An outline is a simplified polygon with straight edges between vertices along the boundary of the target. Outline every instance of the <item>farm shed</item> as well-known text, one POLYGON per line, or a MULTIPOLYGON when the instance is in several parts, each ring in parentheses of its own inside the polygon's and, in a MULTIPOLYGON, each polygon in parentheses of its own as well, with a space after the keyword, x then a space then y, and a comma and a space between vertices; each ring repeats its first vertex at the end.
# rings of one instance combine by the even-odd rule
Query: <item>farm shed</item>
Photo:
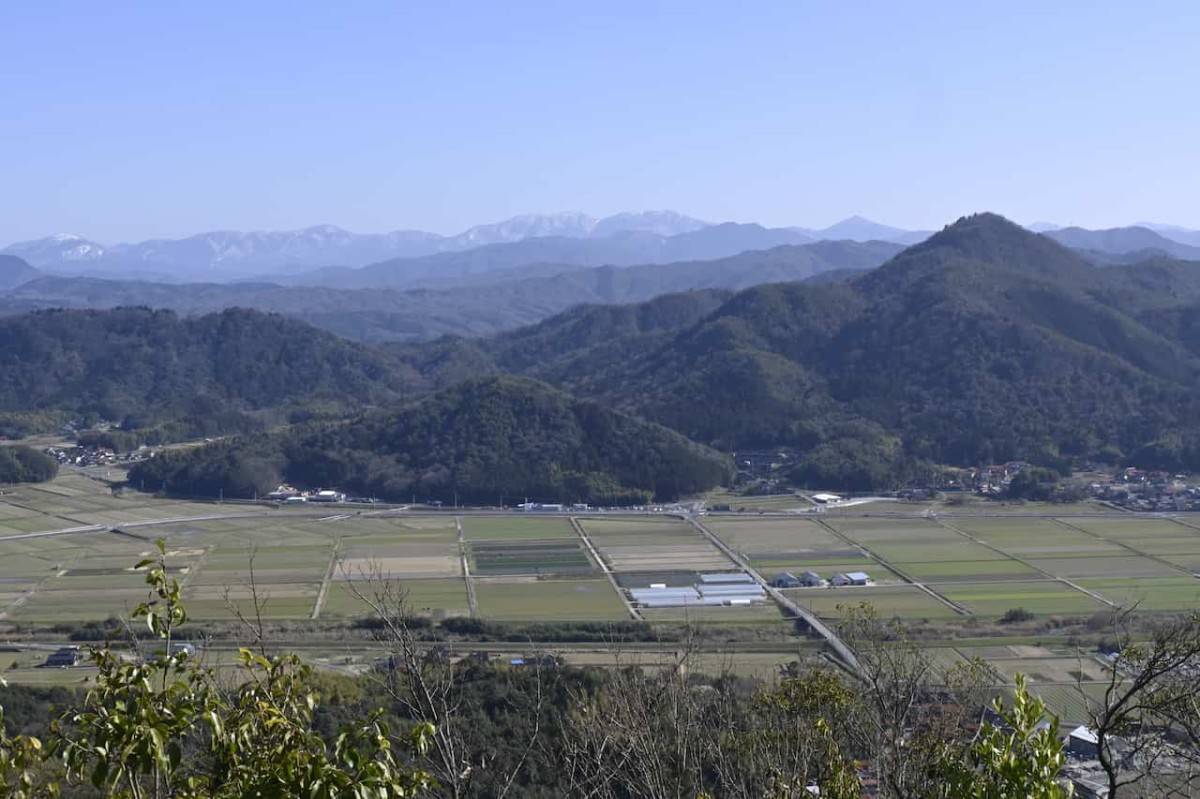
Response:
POLYGON ((1098 737, 1091 729, 1085 726, 1079 726, 1069 733, 1067 739, 1067 751, 1073 755, 1087 759, 1095 758, 1098 754, 1098 737))

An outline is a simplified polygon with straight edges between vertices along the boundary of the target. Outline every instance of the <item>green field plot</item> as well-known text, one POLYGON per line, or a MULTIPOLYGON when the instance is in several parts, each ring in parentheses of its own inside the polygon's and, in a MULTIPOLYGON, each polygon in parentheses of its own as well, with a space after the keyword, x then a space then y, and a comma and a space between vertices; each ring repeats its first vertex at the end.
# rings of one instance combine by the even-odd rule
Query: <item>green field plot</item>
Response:
POLYGON ((866 518, 827 518, 824 522, 846 537, 858 543, 873 546, 880 543, 893 542, 901 542, 934 544, 962 540, 961 536, 931 520, 922 519, 866 518))
POLYGON ((4 524, 7 520, 33 517, 42 515, 40 511, 17 504, 14 504, 6 498, 9 494, 0 493, 0 524, 4 524))
POLYGON ((1058 555, 1119 555, 1128 552, 1119 546, 1052 520, 1036 519, 956 519, 947 523, 993 546, 1020 557, 1054 557, 1058 555))
POLYGON ((1181 574, 1180 570, 1169 565, 1152 559, 1130 554, 1124 549, 1125 556, 1103 557, 1089 557, 1033 559, 1028 561, 1034 566, 1048 573, 1058 576, 1072 578, 1099 577, 1126 577, 1130 578, 1171 577, 1186 576, 1181 574))
POLYGON ((248 598, 234 599, 221 599, 187 600, 186 604, 190 617, 197 620, 228 620, 236 618, 238 613, 248 619, 254 619, 257 615, 264 619, 276 620, 305 619, 310 617, 315 596, 285 597, 267 592, 266 596, 261 600, 257 611, 253 600, 248 598))
POLYGON ((352 581, 338 580, 331 582, 320 612, 320 618, 371 615, 374 611, 355 591, 373 601, 385 596, 390 607, 403 596, 403 602, 407 609, 414 613, 441 618, 456 616, 468 616, 470 612, 465 582, 460 578, 443 578, 439 579, 418 579, 387 581, 356 580, 352 581))
POLYGON ((962 618, 960 613, 916 586, 900 585, 879 585, 860 587, 789 589, 782 592, 799 606, 819 616, 826 618, 838 618, 842 613, 838 606, 853 607, 863 603, 869 603, 885 618, 919 619, 962 618))
POLYGON ((1137 579, 1080 579, 1075 581, 1080 585, 1099 594, 1120 605, 1128 608, 1136 606, 1140 610, 1151 611, 1192 610, 1200 606, 1200 579, 1180 576, 1171 578, 1137 579))
POLYGON ((958 537, 956 539, 940 543, 920 542, 882 542, 869 545, 870 553, 899 565, 915 563, 945 562, 950 561, 973 562, 992 560, 1007 560, 1008 556, 989 548, 958 537))
POLYGON ((750 496, 721 492, 714 492, 706 498, 706 505, 710 508, 718 506, 726 506, 735 511, 755 512, 760 511, 774 513, 813 509, 813 503, 796 493, 750 496))
POLYGON ((1176 520, 1159 518, 1144 518, 1127 514, 1108 519, 1070 519, 1069 523, 1086 531, 1114 540, 1129 541, 1141 538, 1172 537, 1182 537, 1200 540, 1200 530, 1176 520))
POLYGON ((465 538, 470 541, 551 539, 557 539, 575 536, 574 530, 569 520, 561 517, 542 517, 515 516, 511 517, 464 517, 462 521, 465 538))
POLYGON ((251 559, 255 568, 275 569, 320 567, 328 563, 333 547, 329 544, 314 546, 309 544, 290 546, 280 544, 269 546, 244 546, 231 543, 218 545, 209 552, 205 564, 208 568, 219 569, 236 568, 240 569, 248 567, 251 559))
POLYGON ((1008 579, 1037 579, 1041 576, 1036 570, 1017 561, 1009 559, 991 559, 976 561, 945 561, 911 562, 902 564, 903 571, 914 580, 932 583, 953 582, 990 581, 1008 579))
POLYGON ((476 580, 475 590, 481 616, 491 619, 525 621, 620 620, 630 618, 627 611, 607 580, 547 580, 518 582, 491 580, 476 580))
POLYGON ((596 517, 580 517, 578 521, 590 536, 625 535, 634 535, 638 536, 649 535, 695 535, 695 530, 686 522, 677 518, 665 516, 640 516, 632 518, 596 517))
POLYGON ((472 542, 469 547, 473 573, 479 576, 561 574, 585 574, 596 570, 586 553, 578 537, 571 539, 552 540, 472 542))
POLYGON ((1108 608, 1105 604, 1063 583, 1049 580, 1029 581, 1009 581, 1001 582, 982 582, 967 584, 940 584, 937 590, 951 600, 965 607, 978 616, 1000 616, 1010 609, 1022 608, 1039 615, 1070 615, 1089 614, 1108 608))
POLYGON ((133 583, 133 587, 119 590, 109 589, 99 594, 94 590, 36 590, 26 598, 24 602, 9 614, 9 618, 22 621, 48 622, 104 619, 110 616, 126 616, 140 603, 147 599, 147 591, 133 583))
POLYGON ((1200 553, 1195 554, 1182 554, 1160 555, 1158 557, 1174 565, 1179 567, 1186 572, 1194 575, 1200 573, 1200 553))
POLYGON ((5 530, 4 534, 9 535, 65 529, 82 526, 79 520, 71 520, 49 515, 39 515, 8 520, 2 523, 5 530))

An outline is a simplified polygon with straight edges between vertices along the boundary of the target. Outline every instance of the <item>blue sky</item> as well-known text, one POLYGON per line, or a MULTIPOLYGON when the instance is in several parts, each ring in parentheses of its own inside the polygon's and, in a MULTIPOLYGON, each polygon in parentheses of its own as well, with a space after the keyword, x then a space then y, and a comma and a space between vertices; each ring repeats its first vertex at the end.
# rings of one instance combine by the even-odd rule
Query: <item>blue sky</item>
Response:
POLYGON ((804 2, 502 2, 171 2, 15 0, 0 5, 0 243, 68 231, 111 242, 226 228, 292 228, 327 222, 364 232, 414 227, 447 233, 524 212, 580 210, 599 215, 625 210, 671 208, 710 220, 822 226, 854 213, 905 227, 937 227, 974 210, 995 210, 1025 223, 1044 220, 1098 227, 1148 220, 1200 227, 1200 3, 1193 2, 804 2))

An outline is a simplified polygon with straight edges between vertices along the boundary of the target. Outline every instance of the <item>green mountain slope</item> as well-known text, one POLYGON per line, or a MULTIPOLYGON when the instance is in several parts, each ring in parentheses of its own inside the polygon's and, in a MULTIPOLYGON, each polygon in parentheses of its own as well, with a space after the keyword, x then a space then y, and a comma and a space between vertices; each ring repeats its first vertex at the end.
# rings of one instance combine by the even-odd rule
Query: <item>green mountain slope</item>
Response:
POLYGON ((336 486, 354 493, 404 501, 412 497, 486 504, 526 497, 544 501, 622 503, 667 499, 713 487, 729 478, 729 459, 674 432, 588 402, 576 400, 545 385, 521 378, 499 377, 468 381, 395 411, 370 413, 348 422, 312 424, 281 433, 247 437, 179 453, 167 453, 137 466, 130 476, 133 481, 179 493, 239 496, 270 490, 283 479, 307 487, 336 486))
POLYGON ((383 355, 284 317, 237 309, 195 318, 181 318, 172 312, 129 308, 106 311, 45 311, 0 319, 0 412, 49 411, 96 414, 118 421, 129 415, 146 421, 189 415, 325 404, 337 408, 351 408, 398 399, 406 388, 394 363, 383 355))
POLYGON ((670 426, 699 440, 727 447, 792 443, 819 454, 825 462, 861 460, 863 452, 901 464, 929 461, 965 464, 1022 457, 1053 464, 1070 457, 1131 453, 1168 434, 1194 435, 1200 367, 1186 311, 1165 312, 1163 285, 1171 285, 1180 305, 1196 301, 1196 268, 1178 263, 1096 269, 1075 252, 991 214, 963 219, 863 276, 841 283, 758 286, 738 294, 694 323, 617 338, 620 345, 585 338, 541 362, 522 354, 549 329, 569 330, 582 321, 580 310, 481 344, 494 368, 534 374, 554 384, 670 426))

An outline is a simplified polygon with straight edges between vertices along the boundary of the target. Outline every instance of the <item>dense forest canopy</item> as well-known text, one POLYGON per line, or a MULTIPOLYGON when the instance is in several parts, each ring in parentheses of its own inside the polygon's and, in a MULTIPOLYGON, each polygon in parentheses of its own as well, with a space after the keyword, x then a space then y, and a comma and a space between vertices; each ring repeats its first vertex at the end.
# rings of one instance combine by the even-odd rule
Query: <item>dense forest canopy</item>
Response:
POLYGON ((108 311, 45 311, 0 319, 0 413, 56 410, 79 414, 94 414, 118 422, 129 418, 135 427, 188 416, 216 417, 221 414, 324 405, 351 408, 398 399, 406 385, 393 364, 384 355, 279 316, 238 309, 192 318, 141 308, 125 308, 108 311))
POLYGON ((529 379, 503 377, 471 380, 394 411, 368 413, 351 421, 302 425, 285 432, 246 437, 178 453, 166 453, 136 466, 129 477, 137 484, 181 494, 244 496, 270 491, 285 480, 304 488, 337 487, 353 493, 395 500, 422 499, 496 505, 502 498, 632 505, 652 498, 671 499, 710 488, 730 479, 730 460, 665 428, 569 396, 529 379))

